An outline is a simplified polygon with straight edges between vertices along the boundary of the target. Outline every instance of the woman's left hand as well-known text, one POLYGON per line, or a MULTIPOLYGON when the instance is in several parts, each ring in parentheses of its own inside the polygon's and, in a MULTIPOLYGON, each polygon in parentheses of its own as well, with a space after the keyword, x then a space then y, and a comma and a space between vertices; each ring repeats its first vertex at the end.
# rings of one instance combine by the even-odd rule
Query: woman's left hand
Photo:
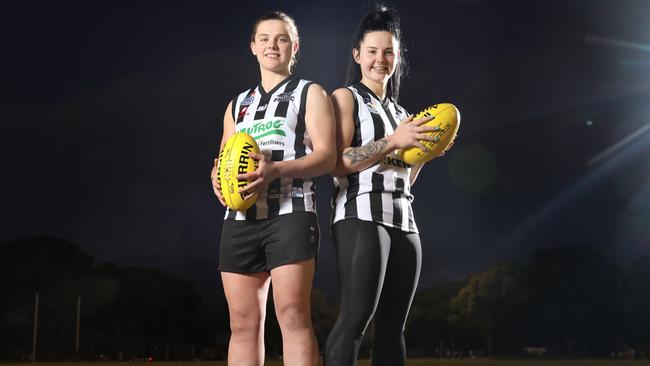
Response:
POLYGON ((254 153, 250 152, 248 156, 258 162, 258 167, 255 171, 237 175, 237 179, 242 180, 252 180, 252 182, 245 186, 239 189, 239 193, 243 194, 245 199, 247 199, 256 193, 260 193, 266 190, 268 186, 271 182, 279 177, 279 173, 277 165, 268 159, 262 154, 254 153))

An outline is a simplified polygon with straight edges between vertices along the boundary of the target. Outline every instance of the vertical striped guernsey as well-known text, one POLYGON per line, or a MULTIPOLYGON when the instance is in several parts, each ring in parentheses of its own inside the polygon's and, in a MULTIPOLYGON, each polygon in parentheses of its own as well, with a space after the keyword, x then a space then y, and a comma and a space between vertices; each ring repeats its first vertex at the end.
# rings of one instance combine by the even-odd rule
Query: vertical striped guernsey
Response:
MULTIPOLYGON (((418 232, 411 204, 413 197, 410 192, 410 165, 400 160, 393 152, 376 164, 360 172, 334 178, 335 189, 333 200, 333 223, 348 218, 355 218, 367 221, 372 221, 407 232, 418 232)), ((387 97, 383 102, 369 89, 360 82, 347 88, 352 92, 355 105, 355 130, 352 140, 351 147, 359 147, 381 139, 393 133, 399 122, 407 116, 406 111, 387 97)))
MULTIPOLYGON (((243 92, 233 98, 232 111, 237 131, 249 133, 256 141, 262 153, 270 161, 284 161, 298 159, 312 152, 312 144, 306 130, 305 121, 306 100, 308 88, 311 82, 291 76, 266 93, 261 85, 243 92)), ((278 178, 269 184, 267 190, 259 195, 254 205, 245 212, 239 212, 228 209, 224 218, 231 220, 249 220, 269 218, 288 213, 306 211, 315 212, 315 187, 312 179, 304 179, 278 178)))

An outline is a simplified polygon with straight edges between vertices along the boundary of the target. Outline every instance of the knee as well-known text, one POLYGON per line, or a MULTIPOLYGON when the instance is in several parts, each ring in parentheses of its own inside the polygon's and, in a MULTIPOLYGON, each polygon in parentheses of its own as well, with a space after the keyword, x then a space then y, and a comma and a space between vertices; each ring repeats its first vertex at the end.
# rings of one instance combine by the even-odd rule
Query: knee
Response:
POLYGON ((292 304, 287 304, 282 306, 276 307, 276 315, 280 326, 283 331, 290 331, 290 332, 303 330, 311 328, 311 315, 309 309, 309 307, 299 303, 294 303, 292 304))
POLYGON ((384 340, 389 342, 387 343, 399 342, 403 341, 404 337, 404 333, 405 327, 402 323, 395 321, 391 322, 381 321, 376 320, 374 324, 374 336, 375 340, 384 340))
POLYGON ((255 334, 259 333, 263 323, 264 319, 264 314, 260 314, 259 312, 247 312, 243 311, 231 310, 230 313, 230 326, 231 332, 233 336, 255 334))
POLYGON ((352 337, 353 339, 357 339, 363 336, 372 318, 373 314, 372 312, 353 312, 348 310, 341 313, 332 330, 332 333, 338 333, 343 334, 348 337, 352 337))

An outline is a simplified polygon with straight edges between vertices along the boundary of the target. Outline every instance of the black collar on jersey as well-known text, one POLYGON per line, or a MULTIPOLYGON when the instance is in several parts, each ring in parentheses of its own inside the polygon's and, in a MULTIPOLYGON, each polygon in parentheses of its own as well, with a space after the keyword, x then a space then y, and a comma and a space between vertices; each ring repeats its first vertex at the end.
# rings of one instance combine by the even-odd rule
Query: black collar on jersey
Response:
POLYGON ((387 97, 384 99, 380 98, 369 88, 366 85, 359 81, 352 86, 362 89, 376 99, 380 101, 382 105, 389 103, 387 102, 392 102, 391 98, 387 97))
POLYGON ((289 81, 295 77, 295 76, 290 74, 290 75, 275 86, 272 90, 267 93, 264 89, 261 83, 261 80, 258 85, 258 89, 260 92, 262 100, 263 99, 267 98, 274 93, 281 87, 289 81))
MULTIPOLYGON (((397 124, 393 116, 388 107, 389 103, 392 102, 391 98, 387 97, 383 100, 375 95, 373 91, 360 81, 356 83, 355 82, 354 87, 362 90, 379 101, 391 124, 394 130, 397 128, 397 124)), ((395 105, 395 110, 397 107, 395 105)))

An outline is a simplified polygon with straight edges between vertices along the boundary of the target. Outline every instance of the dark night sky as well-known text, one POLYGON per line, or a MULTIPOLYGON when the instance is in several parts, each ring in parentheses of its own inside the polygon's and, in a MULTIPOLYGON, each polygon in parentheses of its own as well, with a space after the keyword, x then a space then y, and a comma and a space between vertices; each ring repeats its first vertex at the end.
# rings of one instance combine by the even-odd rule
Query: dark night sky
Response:
MULTIPOLYGON (((260 74, 247 46, 252 22, 266 10, 282 9, 296 18, 302 37, 297 75, 320 82, 329 92, 343 84, 352 33, 370 1, 336 1, 318 3, 241 1, 223 5, 215 1, 23 2, 0 9, 2 55, 0 241, 44 235, 68 239, 102 261, 162 268, 195 281, 206 295, 218 286, 215 269, 222 210, 210 188, 209 173, 221 134, 223 110, 234 94, 257 83, 260 74)), ((582 1, 446 0, 393 2, 402 17, 411 74, 405 81, 400 103, 413 112, 430 104, 446 101, 455 103, 463 114, 460 135, 452 151, 424 168, 414 188, 414 207, 425 250, 421 286, 467 275, 501 259, 522 259, 538 247, 572 244, 593 244, 619 263, 650 252, 650 5, 647 1, 582 1)), ((328 230, 330 178, 320 178, 321 249, 315 286, 331 294, 335 288, 336 276, 328 230)))

